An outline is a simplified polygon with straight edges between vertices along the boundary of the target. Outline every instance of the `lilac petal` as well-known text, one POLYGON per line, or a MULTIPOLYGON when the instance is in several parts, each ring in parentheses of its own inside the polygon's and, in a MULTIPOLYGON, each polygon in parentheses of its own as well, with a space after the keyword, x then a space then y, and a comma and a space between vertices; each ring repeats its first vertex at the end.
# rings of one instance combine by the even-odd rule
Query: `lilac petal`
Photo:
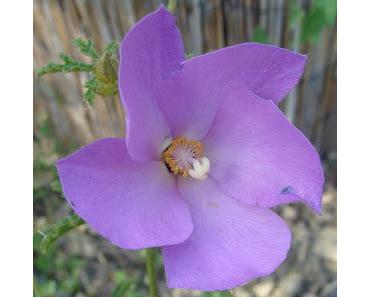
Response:
POLYGON ((105 138, 97 141, 85 147, 73 154, 57 162, 57 167, 65 196, 77 214, 87 222, 92 228, 118 246, 129 249, 138 249, 179 243, 186 239, 192 231, 192 224, 189 210, 186 204, 179 195, 175 183, 175 179, 171 177, 164 165, 160 162, 136 163, 129 158, 124 139, 105 138))
POLYGON ((184 59, 184 51, 180 33, 176 26, 174 18, 162 5, 158 10, 142 19, 134 27, 125 37, 121 44, 120 55, 119 84, 121 99, 125 109, 126 115, 126 126, 127 130, 126 135, 128 151, 132 159, 136 161, 146 161, 155 159, 159 159, 161 146, 165 140, 170 136, 168 126, 154 99, 154 90, 159 81, 180 67, 179 65, 184 59))
POLYGON ((312 145, 299 130, 298 130, 288 121, 275 104, 270 101, 262 100, 250 91, 238 88, 228 91, 225 101, 221 104, 209 133, 203 141, 207 151, 207 156, 211 161, 211 174, 217 181, 221 189, 227 194, 246 203, 257 204, 266 207, 272 207, 279 204, 300 201, 304 202, 316 212, 320 212, 324 177, 318 154, 312 145))
POLYGON ((251 90, 264 99, 269 99, 277 103, 296 85, 303 72, 306 56, 273 46, 253 43, 246 43, 221 49, 183 62, 183 69, 175 73, 167 80, 161 83, 158 88, 157 100, 170 126, 173 135, 180 135, 199 140, 208 131, 219 103, 223 98, 224 88, 233 85, 241 85, 251 90))
POLYGON ((193 232, 187 240, 177 245, 163 247, 163 254, 168 287, 203 290, 226 290, 241 285, 258 277, 267 275, 273 272, 285 258, 290 247, 291 235, 289 228, 283 220, 271 210, 254 205, 246 205, 223 194, 212 179, 208 178, 205 182, 181 179, 179 187, 190 208, 194 226, 193 232))

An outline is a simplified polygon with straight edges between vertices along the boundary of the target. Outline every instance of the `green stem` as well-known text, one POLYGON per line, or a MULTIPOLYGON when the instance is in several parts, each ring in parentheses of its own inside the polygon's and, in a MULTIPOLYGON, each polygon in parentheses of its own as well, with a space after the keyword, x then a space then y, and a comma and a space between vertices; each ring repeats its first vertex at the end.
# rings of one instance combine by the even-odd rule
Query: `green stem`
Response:
POLYGON ((176 9, 176 0, 169 0, 168 3, 167 8, 170 12, 174 14, 176 9))
POLYGON ((146 249, 146 263, 147 273, 149 281, 149 296, 152 297, 159 297, 157 279, 155 263, 155 250, 151 248, 150 249, 146 249))
POLYGON ((63 235, 69 231, 85 223, 81 218, 74 214, 73 214, 64 218, 53 225, 44 233, 42 233, 43 235, 40 246, 41 253, 45 253, 54 242, 63 235))

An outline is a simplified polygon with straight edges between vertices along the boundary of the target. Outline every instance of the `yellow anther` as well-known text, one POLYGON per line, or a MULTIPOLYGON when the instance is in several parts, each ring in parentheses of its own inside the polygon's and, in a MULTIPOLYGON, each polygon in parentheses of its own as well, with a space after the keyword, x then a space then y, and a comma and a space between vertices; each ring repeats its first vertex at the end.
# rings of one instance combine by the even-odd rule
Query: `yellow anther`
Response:
POLYGON ((181 175, 185 177, 189 176, 189 172, 192 168, 194 161, 200 160, 203 156, 204 148, 203 144, 197 141, 193 140, 188 140, 182 137, 176 137, 171 143, 168 147, 163 153, 163 158, 169 169, 176 175, 181 175))

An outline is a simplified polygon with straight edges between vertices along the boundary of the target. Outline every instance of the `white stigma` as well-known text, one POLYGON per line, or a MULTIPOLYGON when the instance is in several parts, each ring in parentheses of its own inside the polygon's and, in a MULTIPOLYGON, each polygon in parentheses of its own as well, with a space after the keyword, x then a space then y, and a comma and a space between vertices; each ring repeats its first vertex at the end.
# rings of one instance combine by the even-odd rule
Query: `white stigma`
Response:
POLYGON ((201 180, 205 180, 208 176, 208 173, 210 169, 210 161, 208 158, 204 157, 199 160, 195 160, 192 165, 193 168, 189 170, 189 175, 195 179, 201 180))

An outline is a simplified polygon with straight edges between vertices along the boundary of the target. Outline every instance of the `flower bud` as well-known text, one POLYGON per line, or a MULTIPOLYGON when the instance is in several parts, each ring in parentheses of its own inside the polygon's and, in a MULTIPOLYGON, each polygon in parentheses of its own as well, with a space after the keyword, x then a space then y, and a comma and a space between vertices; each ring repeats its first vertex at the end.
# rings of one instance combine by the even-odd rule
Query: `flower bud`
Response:
POLYGON ((98 80, 104 83, 114 83, 114 85, 117 81, 117 76, 118 62, 116 58, 112 55, 112 52, 106 50, 98 60, 94 67, 93 71, 95 75, 98 80))

